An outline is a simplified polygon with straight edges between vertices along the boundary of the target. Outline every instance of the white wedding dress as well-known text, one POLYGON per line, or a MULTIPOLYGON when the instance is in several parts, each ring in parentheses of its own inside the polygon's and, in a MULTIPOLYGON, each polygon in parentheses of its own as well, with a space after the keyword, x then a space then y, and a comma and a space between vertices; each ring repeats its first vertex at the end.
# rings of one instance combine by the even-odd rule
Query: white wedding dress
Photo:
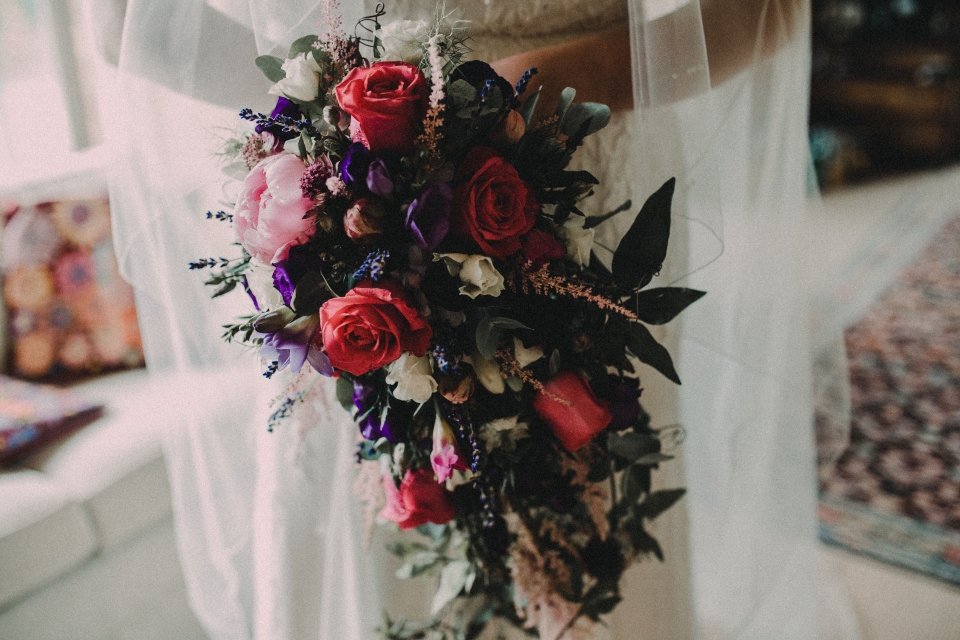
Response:
MULTIPOLYGON (((685 384, 678 391, 651 370, 643 371, 644 400, 658 427, 681 422, 687 434, 676 461, 663 466, 662 483, 689 488, 687 497, 657 523, 655 533, 664 545, 667 563, 645 562, 631 570, 608 633, 614 638, 804 640, 817 638, 814 499, 815 483, 809 344, 802 276, 806 171, 807 17, 792 26, 789 41, 768 54, 757 35, 757 60, 734 78, 711 90, 698 1, 632 0, 581 0, 469 0, 455 3, 472 22, 474 57, 491 60, 632 22, 635 112, 618 115, 578 153, 577 162, 602 179, 587 213, 601 214, 632 198, 635 209, 670 176, 678 177, 672 250, 659 282, 709 291, 665 337, 685 384)), ((269 85, 252 64, 257 53, 280 52, 296 37, 319 30, 322 3, 182 0, 160 3, 131 0, 127 12, 113 142, 117 151, 111 192, 120 263, 136 289, 150 368, 179 380, 195 421, 170 427, 165 446, 174 499, 180 551, 192 603, 212 640, 315 640, 371 638, 383 605, 411 607, 427 593, 388 579, 390 561, 376 539, 368 554, 352 489, 352 457, 356 428, 334 399, 329 380, 320 379, 296 414, 270 434, 265 430, 272 397, 282 394, 290 378, 261 379, 253 355, 219 341, 220 324, 247 310, 241 295, 212 302, 187 261, 223 254, 231 241, 229 227, 203 217, 224 198, 214 156, 218 128, 234 128, 239 107, 270 111, 269 85)), ((396 0, 387 4, 387 20, 433 16, 435 6, 427 0, 396 0)), ((598 233, 598 245, 613 248, 631 218, 625 213, 598 233)), ((357 17, 362 9, 344 1, 345 13, 357 17)))

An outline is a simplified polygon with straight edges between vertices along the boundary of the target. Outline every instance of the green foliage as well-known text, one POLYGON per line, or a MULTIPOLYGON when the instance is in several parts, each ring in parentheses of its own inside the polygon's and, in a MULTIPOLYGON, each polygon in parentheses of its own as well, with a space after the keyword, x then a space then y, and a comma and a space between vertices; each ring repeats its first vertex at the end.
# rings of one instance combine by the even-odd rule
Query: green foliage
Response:
POLYGON ((666 377, 677 384, 682 384, 675 369, 669 352, 657 342, 648 329, 644 325, 637 322, 631 323, 627 347, 640 361, 653 367, 666 377))
POLYGON ((670 231, 671 203, 675 185, 675 179, 671 178, 656 192, 648 198, 630 228, 620 241, 612 260, 612 272, 624 287, 632 289, 644 287, 660 270, 666 255, 670 231))
POLYGON ((639 319, 647 324, 659 325, 667 323, 673 319, 688 306, 705 295, 706 293, 695 289, 666 287, 649 289, 635 293, 626 304, 637 313, 639 319))
POLYGON ((283 60, 277 57, 269 55, 262 55, 257 57, 255 61, 256 65, 269 80, 274 83, 278 82, 286 77, 285 71, 282 68, 283 60))

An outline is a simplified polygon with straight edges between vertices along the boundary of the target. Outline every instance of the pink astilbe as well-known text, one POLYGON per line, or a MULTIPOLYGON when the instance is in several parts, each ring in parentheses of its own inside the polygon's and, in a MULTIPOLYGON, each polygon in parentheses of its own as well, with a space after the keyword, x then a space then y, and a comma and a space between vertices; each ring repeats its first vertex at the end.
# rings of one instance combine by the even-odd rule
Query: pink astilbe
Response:
POLYGON ((430 105, 423 122, 424 131, 417 139, 417 146, 428 152, 428 162, 436 161, 440 155, 438 147, 441 138, 440 129, 443 123, 442 115, 444 110, 443 99, 445 95, 444 89, 443 64, 439 46, 434 37, 428 46, 428 57, 431 68, 431 92, 429 98, 430 105))
POLYGON ((612 311, 632 320, 637 320, 637 315, 633 312, 603 296, 595 293, 586 285, 576 284, 561 276, 554 276, 549 273, 549 264, 543 264, 538 270, 534 270, 534 264, 526 261, 516 272, 512 273, 507 283, 509 288, 516 292, 521 291, 526 294, 546 295, 553 293, 564 296, 587 301, 593 304, 599 309, 612 311))

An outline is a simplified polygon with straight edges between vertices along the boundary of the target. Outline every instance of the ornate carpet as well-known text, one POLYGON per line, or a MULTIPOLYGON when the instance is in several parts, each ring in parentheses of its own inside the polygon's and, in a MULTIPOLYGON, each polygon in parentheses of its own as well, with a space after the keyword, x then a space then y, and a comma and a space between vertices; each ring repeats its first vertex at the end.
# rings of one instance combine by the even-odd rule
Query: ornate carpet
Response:
POLYGON ((822 540, 960 585, 960 216, 948 223, 855 325, 846 330, 845 339, 850 360, 852 425, 850 445, 821 484, 820 531, 822 540))

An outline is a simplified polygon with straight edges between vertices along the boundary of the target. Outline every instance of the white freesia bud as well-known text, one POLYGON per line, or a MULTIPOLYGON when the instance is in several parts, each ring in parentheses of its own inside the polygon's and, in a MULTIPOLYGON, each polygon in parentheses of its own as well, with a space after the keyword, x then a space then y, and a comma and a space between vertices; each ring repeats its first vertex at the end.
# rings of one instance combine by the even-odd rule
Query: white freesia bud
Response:
POLYGON ((567 256, 581 267, 589 265, 590 256, 594 240, 595 229, 583 229, 585 218, 581 216, 573 216, 557 229, 556 236, 565 243, 567 256))
POLYGON ((384 26, 379 33, 379 37, 384 47, 381 59, 388 61, 401 61, 413 64, 420 64, 423 52, 423 44, 428 40, 429 27, 425 21, 399 20, 390 23, 384 26))
POLYGON ((408 352, 404 352, 399 359, 389 365, 389 371, 385 381, 389 384, 398 384, 392 393, 394 397, 402 401, 413 401, 419 403, 427 402, 437 389, 437 382, 432 376, 431 360, 426 356, 418 357, 408 352))
POLYGON ((490 392, 494 394, 501 394, 505 392, 505 381, 500 372, 500 365, 495 359, 487 358, 474 349, 470 354, 464 354, 463 360, 472 365, 478 381, 490 392))
POLYGON ((517 338, 513 337, 514 347, 514 356, 521 369, 543 357, 544 353, 540 346, 536 346, 529 348, 524 347, 523 343, 517 338))
POLYGON ((460 293, 475 299, 479 295, 489 295, 493 297, 498 297, 504 289, 504 279, 494 266, 491 258, 483 255, 471 255, 456 253, 434 254, 434 261, 444 260, 450 274, 458 277, 463 284, 459 289, 460 293))
POLYGON ((282 64, 282 69, 286 73, 286 77, 282 79, 271 87, 268 92, 273 95, 282 96, 304 102, 310 102, 318 96, 319 90, 319 79, 320 67, 311 54, 305 53, 294 58, 288 59, 282 64))
POLYGON ((260 311, 276 309, 284 305, 283 298, 274 286, 273 275, 275 268, 262 262, 255 258, 251 258, 249 268, 246 274, 247 284, 256 301, 260 311))

